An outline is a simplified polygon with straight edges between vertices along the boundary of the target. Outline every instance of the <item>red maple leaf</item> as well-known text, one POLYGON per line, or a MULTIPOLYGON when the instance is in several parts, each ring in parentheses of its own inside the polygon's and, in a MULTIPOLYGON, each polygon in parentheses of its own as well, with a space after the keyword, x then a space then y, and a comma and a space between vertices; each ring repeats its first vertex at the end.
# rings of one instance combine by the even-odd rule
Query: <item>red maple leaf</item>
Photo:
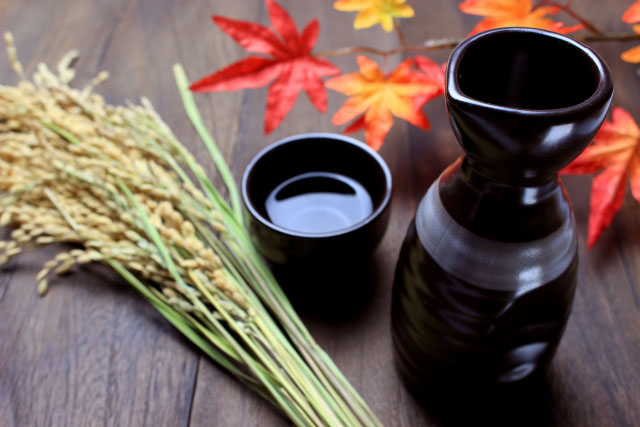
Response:
MULTIPOLYGON (((445 94, 445 73, 447 64, 446 62, 440 65, 426 56, 418 55, 413 58, 417 68, 426 76, 427 80, 437 85, 439 89, 439 94, 445 94)), ((415 102, 416 108, 420 108, 433 97, 430 95, 426 97, 416 97, 415 102)))
POLYGON ((198 92, 227 91, 263 87, 275 79, 268 91, 264 127, 265 133, 270 133, 277 127, 292 108, 301 90, 304 89, 313 105, 321 112, 325 112, 327 108, 327 95, 322 77, 338 74, 340 70, 329 61, 312 56, 311 52, 318 38, 319 26, 317 19, 312 20, 299 35, 295 24, 285 9, 272 0, 266 0, 268 10, 273 28, 278 32, 281 38, 270 29, 254 22, 238 21, 220 16, 213 16, 213 21, 226 33, 248 52, 265 54, 271 57, 251 56, 234 63, 191 85, 190 90, 198 92))
POLYGON ((570 164, 560 172, 564 174, 588 174, 603 171, 594 178, 591 195, 588 240, 588 247, 592 248, 600 235, 611 223, 615 215, 622 206, 627 186, 627 181, 630 180, 632 194, 635 199, 640 201, 640 130, 631 116, 623 108, 617 107, 613 110, 611 122, 605 121, 593 142, 587 149, 570 164))

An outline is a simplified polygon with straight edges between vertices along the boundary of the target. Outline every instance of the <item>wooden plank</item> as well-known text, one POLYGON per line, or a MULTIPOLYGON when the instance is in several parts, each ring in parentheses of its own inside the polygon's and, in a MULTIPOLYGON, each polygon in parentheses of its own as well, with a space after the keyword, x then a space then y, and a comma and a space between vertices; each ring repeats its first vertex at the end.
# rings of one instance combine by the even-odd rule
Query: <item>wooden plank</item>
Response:
POLYGON ((89 268, 53 282, 47 298, 38 298, 34 285, 35 268, 55 253, 49 249, 25 254, 21 257, 0 308, 3 320, 0 326, 0 367, 2 396, 9 399, 9 413, 17 425, 184 425, 189 411, 196 361, 193 350, 152 308, 105 268, 89 268))

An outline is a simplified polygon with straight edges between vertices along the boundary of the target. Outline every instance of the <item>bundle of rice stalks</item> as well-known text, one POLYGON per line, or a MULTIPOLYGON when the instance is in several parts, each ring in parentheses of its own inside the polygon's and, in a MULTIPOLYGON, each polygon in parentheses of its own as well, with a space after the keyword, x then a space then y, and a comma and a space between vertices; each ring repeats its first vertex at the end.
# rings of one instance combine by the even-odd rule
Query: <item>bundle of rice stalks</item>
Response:
POLYGON ((82 90, 68 87, 74 73, 70 65, 77 54, 73 51, 62 59, 55 73, 41 63, 30 82, 17 59, 11 34, 5 34, 9 57, 20 80, 17 86, 0 86, 0 225, 15 227, 9 241, 0 242, 0 264, 25 249, 57 242, 73 243, 73 248, 46 262, 37 277, 39 294, 46 293, 50 276, 90 262, 104 262, 113 268, 193 343, 223 367, 279 407, 296 425, 379 425, 379 421, 324 352, 315 343, 253 246, 243 226, 238 191, 226 163, 203 125, 187 87, 186 77, 179 64, 173 69, 188 114, 209 151, 227 189, 231 203, 227 203, 200 166, 162 120, 145 97, 140 105, 110 106, 93 89, 108 77, 103 71, 82 90))

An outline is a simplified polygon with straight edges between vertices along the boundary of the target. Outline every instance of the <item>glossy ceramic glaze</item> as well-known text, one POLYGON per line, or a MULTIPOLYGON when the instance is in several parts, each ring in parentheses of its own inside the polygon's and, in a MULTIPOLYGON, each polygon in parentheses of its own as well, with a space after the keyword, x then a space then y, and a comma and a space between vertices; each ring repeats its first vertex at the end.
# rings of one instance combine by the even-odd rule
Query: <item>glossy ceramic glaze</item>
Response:
POLYGON ((401 376, 414 392, 431 394, 445 387, 452 390, 470 390, 521 383, 543 372, 553 356, 569 316, 577 279, 577 246, 571 210, 556 172, 584 150, 599 128, 610 105, 613 89, 610 73, 600 57, 584 45, 566 37, 541 30, 512 28, 484 32, 461 43, 451 55, 446 75, 446 101, 453 130, 466 155, 444 171, 421 202, 405 239, 397 266, 393 292, 392 331, 397 363, 401 376))
MULTIPOLYGON (((332 287, 340 287, 350 280, 354 287, 366 278, 361 273, 369 257, 383 236, 388 223, 392 181, 388 166, 378 154, 363 143, 342 135, 318 133, 297 135, 272 144, 258 154, 246 168, 242 183, 246 226, 254 243, 262 255, 270 261, 273 269, 287 292, 294 297, 296 293, 309 300, 317 301, 332 295, 332 287), (301 190, 290 186, 296 182, 303 184, 303 193, 320 184, 320 192, 308 198, 311 217, 299 217, 300 212, 277 212, 281 223, 277 224, 269 216, 268 205, 275 209, 288 207, 274 205, 275 191, 280 188, 297 192, 301 190), (327 225, 308 223, 316 216, 318 221, 322 220, 323 206, 317 205, 323 198, 327 201, 326 211, 336 209, 335 192, 344 192, 342 188, 336 190, 329 187, 345 186, 349 183, 359 199, 370 199, 350 201, 345 208, 362 210, 357 212, 339 212, 337 218, 329 218, 331 223, 342 222, 344 227, 322 229, 327 225), (301 180, 310 175, 315 176, 315 181, 301 180), (296 225, 287 229, 287 220, 296 225), (306 221, 309 230, 300 230, 306 221), (353 213, 354 218, 338 218, 353 213), (327 177, 333 177, 334 183, 327 182, 327 177), (333 196, 321 193, 329 191, 333 196)), ((300 211, 306 207, 293 203, 300 211)))

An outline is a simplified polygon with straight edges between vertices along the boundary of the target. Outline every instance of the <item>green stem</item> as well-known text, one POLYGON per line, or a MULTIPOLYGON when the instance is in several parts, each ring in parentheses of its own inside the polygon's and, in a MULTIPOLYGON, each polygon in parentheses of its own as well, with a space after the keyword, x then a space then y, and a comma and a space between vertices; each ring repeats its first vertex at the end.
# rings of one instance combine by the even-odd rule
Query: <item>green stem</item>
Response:
POLYGON ((242 222, 242 207, 240 197, 232 174, 222 154, 219 150, 212 137, 205 127, 189 88, 188 80, 183 68, 180 64, 174 64, 173 69, 175 78, 184 106, 186 112, 192 124, 208 150, 221 177, 227 188, 234 213, 238 220, 242 222))
MULTIPOLYGON (((242 216, 226 214, 225 203, 220 203, 221 197, 217 190, 203 173, 198 170, 197 163, 187 156, 183 156, 186 160, 189 167, 196 176, 204 191, 215 206, 221 207, 218 214, 222 215, 223 221, 228 228, 230 238, 223 246, 228 246, 234 258, 233 263, 242 273, 242 277, 253 285, 249 287, 260 296, 276 317, 298 350, 291 348, 288 340, 282 336, 281 343, 289 347, 293 358, 306 373, 316 386, 326 397, 332 406, 337 405, 336 409, 340 414, 346 408, 338 395, 334 395, 335 389, 365 425, 380 425, 379 421, 337 368, 315 342, 293 309, 286 296, 253 245, 242 224, 242 216)), ((178 64, 173 67, 177 82, 182 74, 182 84, 178 83, 182 95, 186 92, 186 98, 192 98, 186 85, 186 78, 181 66, 178 64)), ((211 140, 204 126, 198 126, 199 134, 203 141, 211 140)), ((279 326, 263 326, 279 336, 279 326)), ((416 50, 424 48, 435 49, 437 44, 426 43, 416 50)), ((224 162, 220 155, 218 159, 212 155, 213 163, 224 162)), ((348 414, 350 424, 355 420, 348 414)), ((195 102, 191 107, 197 112, 195 102)), ((407 46, 408 51, 416 47, 407 46)), ((194 115, 197 122, 200 115, 194 115)), ((446 42, 452 44, 451 39, 446 42)), ((283 347, 280 351, 286 351, 283 347)))
POLYGON ((58 134, 63 138, 68 141, 75 145, 79 145, 80 143, 78 139, 72 134, 63 128, 59 126, 52 123, 41 121, 40 123, 44 126, 58 134))
POLYGON ((271 383, 257 367, 258 365, 248 353, 239 345, 235 339, 211 313, 195 294, 195 290, 188 285, 178 271, 168 249, 163 242, 160 235, 139 203, 126 185, 116 178, 116 182, 143 223, 148 237, 157 248, 161 255, 167 269, 171 274, 179 288, 183 290, 193 305, 200 310, 215 327, 216 329, 232 346, 252 372, 267 388, 271 394, 277 401, 280 406, 292 420, 300 425, 306 425, 311 424, 310 420, 306 414, 282 396, 274 384, 271 383))
MULTIPOLYGON (((318 411, 322 415, 324 419, 329 419, 333 418, 333 414, 324 410, 320 411, 318 407, 320 402, 315 402, 315 410, 310 407, 304 395, 300 393, 299 388, 293 385, 290 380, 283 375, 282 371, 275 363, 271 356, 261 349, 245 332, 243 327, 236 327, 236 324, 228 313, 200 282, 196 276, 192 275, 191 277, 196 286, 208 301, 223 317, 227 323, 234 326, 235 331, 242 339, 249 348, 273 374, 282 386, 298 405, 316 422, 320 421, 314 411, 318 411)), ((291 369, 290 365, 287 370, 291 369)))

